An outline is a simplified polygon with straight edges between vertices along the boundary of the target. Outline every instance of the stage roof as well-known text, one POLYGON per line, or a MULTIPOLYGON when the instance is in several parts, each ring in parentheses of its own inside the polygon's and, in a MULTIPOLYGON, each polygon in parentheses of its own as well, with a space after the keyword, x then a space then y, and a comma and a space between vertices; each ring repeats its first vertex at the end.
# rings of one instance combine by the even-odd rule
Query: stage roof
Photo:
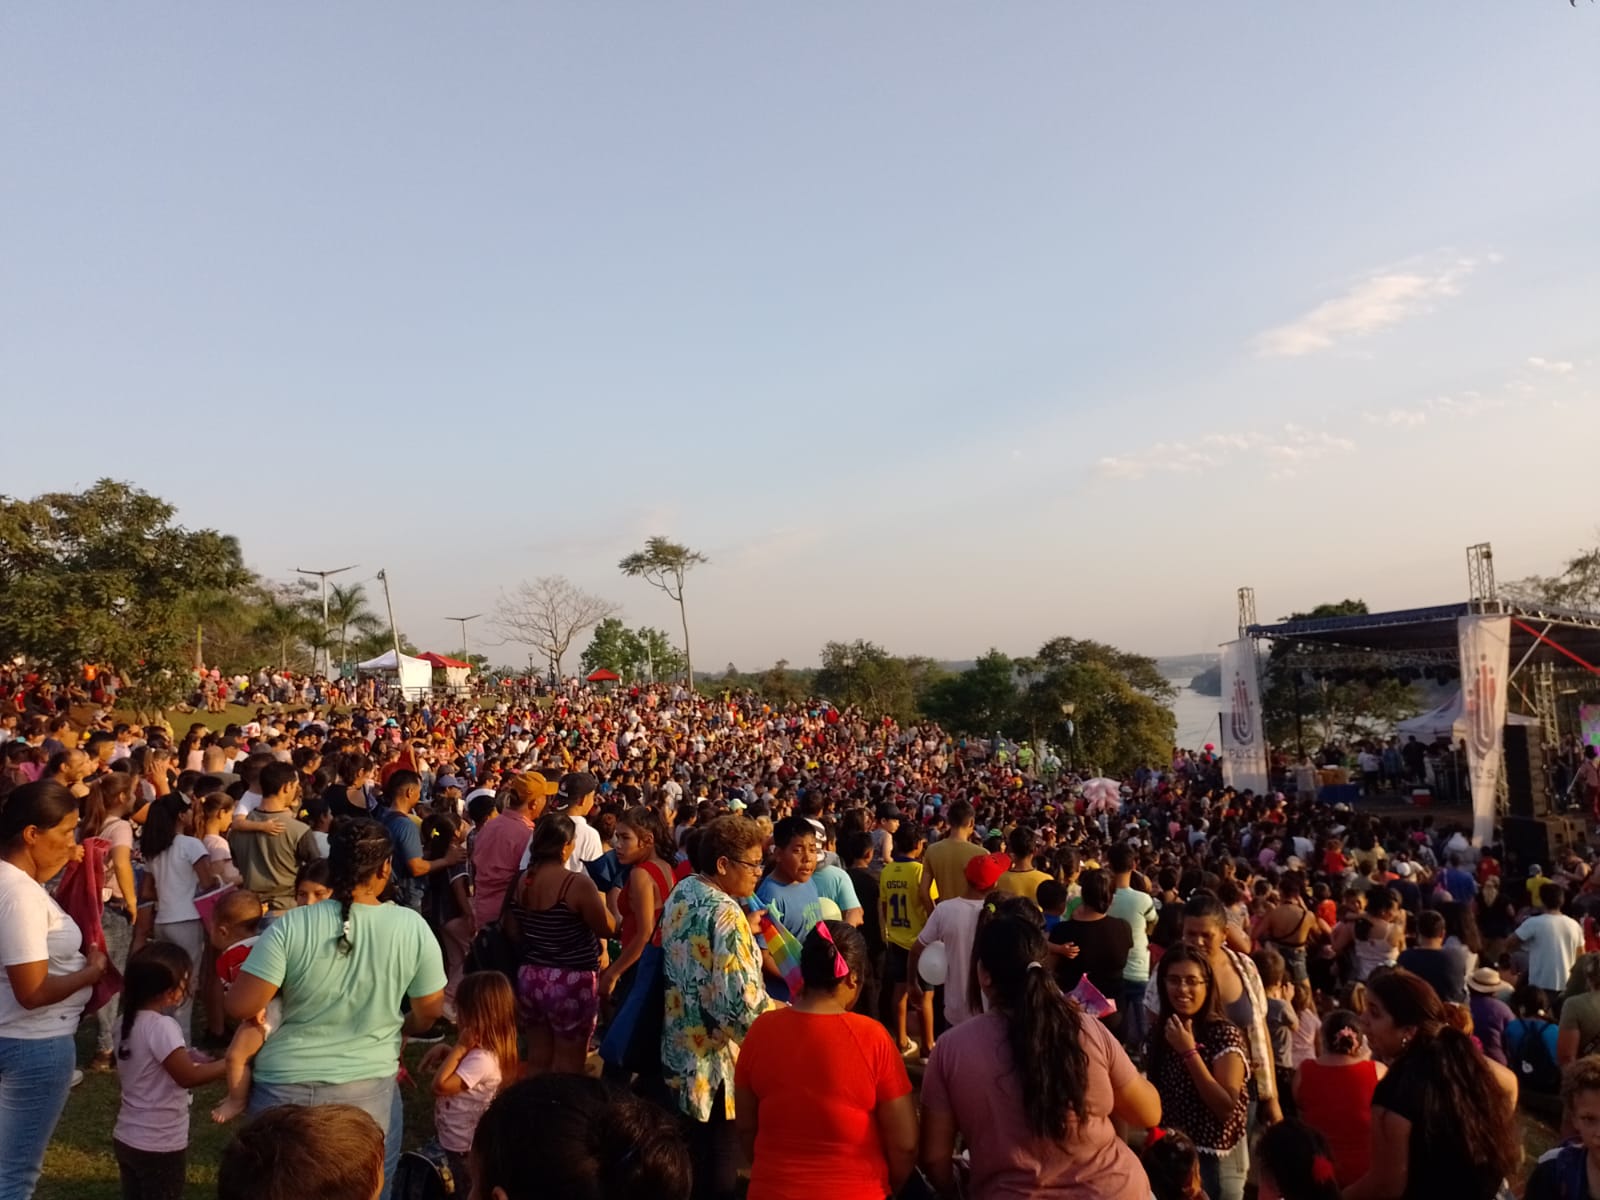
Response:
POLYGON ((1600 614, 1499 600, 1475 604, 1470 602, 1380 613, 1306 619, 1248 626, 1247 636, 1296 642, 1402 658, 1412 654, 1445 657, 1455 653, 1458 643, 1457 624, 1459 617, 1475 613, 1511 615, 1511 661, 1514 666, 1532 649, 1528 664, 1548 662, 1562 668, 1583 665, 1600 666, 1600 614), (1541 642, 1536 634, 1542 634, 1549 640, 1541 642))

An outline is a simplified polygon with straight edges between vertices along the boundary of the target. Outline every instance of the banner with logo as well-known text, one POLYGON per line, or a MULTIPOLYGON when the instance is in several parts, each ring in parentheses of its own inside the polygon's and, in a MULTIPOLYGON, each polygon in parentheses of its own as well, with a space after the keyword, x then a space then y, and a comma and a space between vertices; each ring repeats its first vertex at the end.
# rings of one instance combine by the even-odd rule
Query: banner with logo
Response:
POLYGON ((1261 715, 1258 667, 1253 640, 1245 638, 1221 645, 1221 681, 1222 685, 1221 740, 1223 755, 1223 774, 1225 783, 1241 791, 1248 789, 1260 795, 1269 789, 1268 762, 1261 715))
POLYGON ((1510 617, 1473 615, 1459 617, 1458 634, 1463 703, 1461 731, 1465 744, 1474 816, 1473 843, 1480 846, 1491 842, 1496 813, 1498 779, 1503 757, 1503 728, 1506 721, 1511 622, 1510 617))

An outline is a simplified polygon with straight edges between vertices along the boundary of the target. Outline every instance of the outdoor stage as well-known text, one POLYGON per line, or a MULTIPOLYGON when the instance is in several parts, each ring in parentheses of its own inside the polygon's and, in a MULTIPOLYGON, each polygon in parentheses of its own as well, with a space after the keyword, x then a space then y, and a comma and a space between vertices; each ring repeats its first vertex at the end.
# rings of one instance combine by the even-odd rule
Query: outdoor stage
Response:
MULTIPOLYGON (((1411 683, 1427 677, 1441 683, 1460 681, 1462 715, 1452 728, 1452 742, 1465 745, 1472 783, 1475 841, 1487 838, 1496 818, 1509 812, 1504 777, 1508 719, 1513 712, 1527 718, 1514 738, 1525 753, 1535 750, 1533 770, 1543 777, 1565 733, 1579 733, 1576 703, 1563 705, 1563 697, 1576 697, 1584 689, 1600 693, 1600 613, 1559 608, 1498 594, 1491 547, 1481 543, 1467 549, 1468 595, 1465 601, 1396 611, 1258 623, 1253 589, 1239 591, 1239 638, 1257 648, 1265 641, 1308 649, 1304 670, 1390 676, 1411 683)), ((1236 685, 1236 709, 1259 692, 1259 680, 1236 685)), ((1246 722, 1235 718, 1230 729, 1237 736, 1249 736, 1246 722)), ((1558 797, 1547 797, 1544 812, 1560 805, 1558 797)), ((1226 716, 1222 723, 1225 742, 1231 726, 1226 716)))

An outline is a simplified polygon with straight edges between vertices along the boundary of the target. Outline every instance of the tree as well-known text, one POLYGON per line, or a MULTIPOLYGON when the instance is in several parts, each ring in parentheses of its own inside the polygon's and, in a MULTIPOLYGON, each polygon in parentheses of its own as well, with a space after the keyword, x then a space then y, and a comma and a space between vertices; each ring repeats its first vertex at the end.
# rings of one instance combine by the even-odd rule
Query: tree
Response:
POLYGON ((231 592, 249 582, 236 540, 210 529, 190 531, 173 523, 173 506, 126 483, 103 479, 83 493, 50 493, 25 501, 0 496, 0 656, 22 657, 63 674, 74 673, 81 663, 111 665, 124 680, 123 695, 142 712, 155 711, 181 697, 187 690, 196 630, 194 595, 202 591, 231 592))
POLYGON ((673 647, 664 631, 646 627, 630 631, 619 618, 609 617, 597 623, 590 643, 580 658, 586 674, 598 669, 610 670, 629 682, 645 679, 670 678, 684 669, 684 657, 673 647))
POLYGON ((926 714, 948 729, 969 734, 988 736, 1015 727, 1020 696, 1015 661, 998 650, 992 648, 969 669, 942 681, 930 690, 923 703, 926 714))
POLYGON ((346 585, 330 585, 328 596, 328 623, 331 630, 336 631, 341 670, 348 661, 347 651, 352 629, 360 636, 372 635, 382 627, 382 621, 371 608, 364 585, 360 582, 346 585))
POLYGON ((275 660, 279 670, 289 669, 291 661, 291 648, 308 644, 312 637, 319 632, 319 621, 310 618, 302 607, 280 595, 269 595, 255 614, 254 631, 276 651, 275 660))
POLYGON ((1018 702, 1018 728, 1033 737, 1053 728, 1065 734, 1069 708, 1072 731, 1069 747, 1074 762, 1121 774, 1152 762, 1166 762, 1171 753, 1175 722, 1169 706, 1177 691, 1162 675, 1155 660, 1091 640, 1057 638, 1047 642, 1027 665, 1032 677, 1018 702))
POLYGON ((693 688, 692 656, 684 596, 685 577, 690 570, 709 561, 705 555, 661 536, 649 538, 643 549, 630 554, 619 562, 619 570, 629 578, 642 578, 662 591, 679 606, 684 638, 683 656, 687 683, 693 688))
POLYGON ((922 698, 948 677, 947 673, 930 659, 919 657, 904 658, 892 655, 875 643, 859 639, 850 643, 829 642, 822 648, 821 663, 815 682, 816 691, 841 706, 858 706, 871 717, 889 716, 902 724, 914 723, 920 717, 922 698))
POLYGON ((1561 572, 1553 576, 1533 576, 1503 584, 1500 590, 1509 598, 1517 601, 1590 611, 1600 610, 1600 544, 1580 551, 1566 562, 1561 572))
POLYGON ((540 577, 531 583, 523 581, 510 593, 502 592, 491 623, 505 640, 533 647, 544 654, 558 677, 562 674, 562 662, 575 637, 616 612, 618 607, 609 600, 582 590, 561 575, 540 577))
MULTIPOLYGON (((1263 670, 1262 712, 1265 737, 1273 746, 1294 747, 1297 757, 1331 743, 1348 743, 1388 734, 1398 722, 1416 714, 1420 706, 1412 689, 1377 666, 1365 671, 1334 663, 1335 655, 1343 662, 1343 652, 1310 645, 1283 642, 1274 645, 1263 670)), ((1293 614, 1287 621, 1367 614, 1369 606, 1358 598, 1318 605, 1309 612, 1293 614)))

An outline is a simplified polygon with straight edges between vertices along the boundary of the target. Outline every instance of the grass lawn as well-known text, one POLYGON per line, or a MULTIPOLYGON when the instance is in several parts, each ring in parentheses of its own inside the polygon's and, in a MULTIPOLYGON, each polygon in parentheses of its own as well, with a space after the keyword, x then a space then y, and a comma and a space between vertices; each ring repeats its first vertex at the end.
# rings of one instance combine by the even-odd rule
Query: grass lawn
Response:
MULTIPOLYGON (((72 1092, 46 1158, 35 1200, 121 1200, 119 1172, 112 1150, 112 1133, 120 1101, 116 1073, 86 1073, 84 1081, 72 1092)), ((221 1151, 240 1121, 223 1128, 210 1121, 210 1110, 225 1092, 221 1083, 195 1091, 191 1115, 191 1135, 186 1200, 212 1200, 216 1195, 216 1169, 221 1151)), ((432 1101, 424 1080, 419 1087, 402 1086, 406 1123, 405 1148, 417 1146, 433 1134, 432 1101)), ((94 1050, 93 1021, 88 1021, 79 1036, 79 1062, 87 1062, 94 1050)), ((405 1062, 412 1070, 428 1046, 407 1047, 405 1062)))

